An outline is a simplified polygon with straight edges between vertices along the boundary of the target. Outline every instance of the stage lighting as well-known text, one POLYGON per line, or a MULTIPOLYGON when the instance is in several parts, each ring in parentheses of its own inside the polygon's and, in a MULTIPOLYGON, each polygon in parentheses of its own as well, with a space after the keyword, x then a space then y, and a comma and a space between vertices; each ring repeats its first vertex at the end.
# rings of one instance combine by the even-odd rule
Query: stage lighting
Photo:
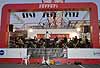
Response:
POLYGON ((80 16, 79 15, 79 12, 76 12, 76 17, 80 16))
POLYGON ((13 24, 9 24, 9 32, 13 32, 13 27, 14 25, 13 24))
POLYGON ((14 32, 17 30, 14 28, 13 31, 14 32))
POLYGON ((42 17, 45 17, 45 13, 44 12, 42 17))
POLYGON ((90 32, 90 27, 87 25, 85 25, 84 28, 84 33, 86 33, 90 32))
POLYGON ((29 13, 30 18, 31 17, 35 17, 35 13, 33 12, 34 13, 29 13))
POLYGON ((33 29, 31 27, 29 30, 28 28, 28 32, 33 32, 33 29))
POLYGON ((81 28, 80 29, 79 27, 75 29, 79 32, 81 31, 81 28))
POLYGON ((29 13, 29 16, 32 17, 32 15, 33 14, 29 13))
POLYGON ((31 13, 22 13, 23 18, 25 18, 32 17, 30 18, 35 17, 35 13, 33 12, 34 13, 29 12, 31 13))
POLYGON ((72 12, 69 12, 69 16, 70 18, 72 14, 70 13, 72 12))
POLYGON ((22 13, 23 18, 25 18, 25 13, 22 13))
POLYGON ((73 12, 73 17, 75 17, 75 12, 73 12))
POLYGON ((24 14, 26 15, 26 18, 28 18, 28 13, 24 14))
POLYGON ((35 13, 33 11, 33 17, 35 17, 35 13))
POLYGON ((65 16, 66 18, 68 14, 68 13, 66 11, 65 16))
POLYGON ((47 17, 49 17, 49 13, 45 13, 47 14, 47 17))

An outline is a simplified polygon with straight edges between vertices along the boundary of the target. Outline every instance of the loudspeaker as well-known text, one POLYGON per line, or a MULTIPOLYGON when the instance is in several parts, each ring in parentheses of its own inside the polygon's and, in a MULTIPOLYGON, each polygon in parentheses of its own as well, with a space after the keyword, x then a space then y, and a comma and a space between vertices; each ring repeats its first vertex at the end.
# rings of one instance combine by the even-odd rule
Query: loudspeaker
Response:
POLYGON ((82 63, 77 61, 73 63, 76 65, 81 65, 82 63))
POLYGON ((90 32, 90 27, 87 25, 85 25, 84 28, 84 33, 86 33, 90 32))
POLYGON ((54 12, 54 17, 56 17, 56 12, 54 12))
POLYGON ((51 18, 53 15, 51 11, 50 16, 51 18))
POLYGON ((13 32, 13 24, 9 24, 9 32, 13 32))

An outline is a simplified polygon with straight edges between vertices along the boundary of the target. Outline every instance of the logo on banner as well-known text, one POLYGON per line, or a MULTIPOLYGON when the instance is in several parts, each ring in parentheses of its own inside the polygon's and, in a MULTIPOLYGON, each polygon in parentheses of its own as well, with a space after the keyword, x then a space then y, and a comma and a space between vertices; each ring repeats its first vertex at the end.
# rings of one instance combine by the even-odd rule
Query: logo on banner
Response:
POLYGON ((39 8, 58 8, 58 5, 56 4, 39 4, 39 8))
POLYGON ((5 51, 4 53, 4 50, 0 50, 0 55, 4 55, 5 51))
POLYGON ((94 55, 100 55, 100 52, 94 52, 94 55))

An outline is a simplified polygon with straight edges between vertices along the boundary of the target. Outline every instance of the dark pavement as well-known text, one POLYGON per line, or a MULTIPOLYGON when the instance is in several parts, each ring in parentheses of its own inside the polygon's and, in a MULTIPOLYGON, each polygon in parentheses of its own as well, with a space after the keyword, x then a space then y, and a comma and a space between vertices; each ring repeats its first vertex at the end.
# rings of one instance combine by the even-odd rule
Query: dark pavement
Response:
MULTIPOLYGON (((0 64, 0 68, 49 68, 45 65, 33 64, 24 65, 26 64, 0 64)), ((51 68, 100 68, 100 64, 98 65, 76 65, 72 64, 68 65, 70 64, 67 64, 63 65, 50 65, 51 68)))

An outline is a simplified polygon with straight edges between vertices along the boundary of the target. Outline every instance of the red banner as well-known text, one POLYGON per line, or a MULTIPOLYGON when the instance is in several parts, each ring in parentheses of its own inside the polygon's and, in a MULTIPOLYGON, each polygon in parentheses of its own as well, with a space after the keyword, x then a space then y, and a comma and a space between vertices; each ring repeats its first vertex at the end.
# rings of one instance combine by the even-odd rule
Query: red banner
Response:
MULTIPOLYGON (((67 37, 65 38, 70 38, 70 35, 68 34, 50 34, 51 38, 50 36, 50 39, 53 39, 57 37, 61 39, 62 38, 67 37)), ((44 37, 45 34, 37 34, 37 38, 39 38, 39 39, 44 37)))

